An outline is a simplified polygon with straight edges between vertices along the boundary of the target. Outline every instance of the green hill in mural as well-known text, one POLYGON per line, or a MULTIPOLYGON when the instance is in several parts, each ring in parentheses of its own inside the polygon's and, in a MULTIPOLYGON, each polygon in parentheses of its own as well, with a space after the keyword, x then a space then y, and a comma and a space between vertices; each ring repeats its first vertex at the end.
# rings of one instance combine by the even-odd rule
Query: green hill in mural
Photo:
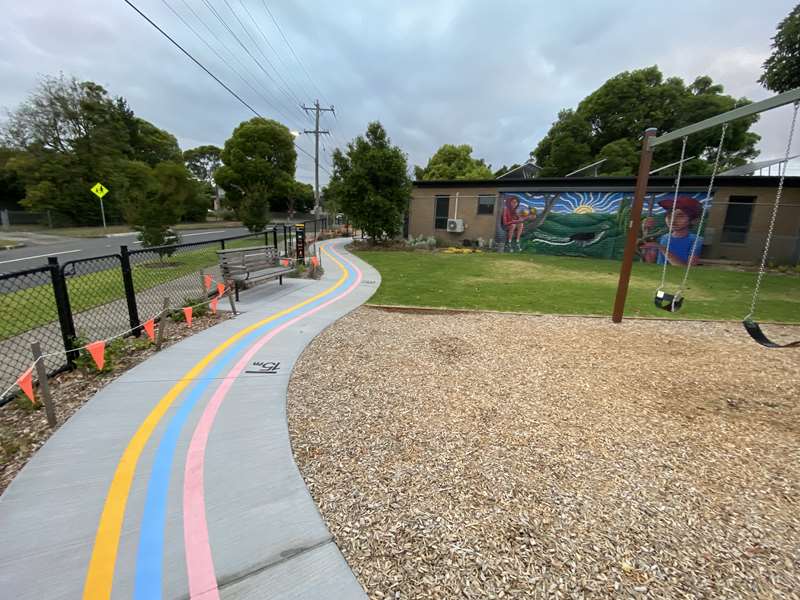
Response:
POLYGON ((586 213, 582 214, 574 213, 565 214, 551 213, 537 230, 524 233, 521 242, 523 250, 538 253, 556 255, 582 256, 621 259, 624 248, 624 231, 620 224, 628 210, 624 210, 619 213, 586 213))

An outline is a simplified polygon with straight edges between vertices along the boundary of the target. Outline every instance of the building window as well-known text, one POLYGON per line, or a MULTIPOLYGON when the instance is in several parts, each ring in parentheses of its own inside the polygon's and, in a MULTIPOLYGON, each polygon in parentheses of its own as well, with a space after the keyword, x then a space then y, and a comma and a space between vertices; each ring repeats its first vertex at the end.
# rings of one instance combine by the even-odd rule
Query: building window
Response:
POLYGON ((752 196, 730 196, 722 232, 721 243, 745 243, 750 226, 754 204, 756 197, 752 196))
POLYGON ((489 215, 494 214, 495 199, 495 195, 478 195, 477 215, 489 215))
POLYGON ((449 215, 449 196, 444 195, 442 196, 436 196, 435 201, 435 218, 434 229, 447 230, 447 222, 449 215))

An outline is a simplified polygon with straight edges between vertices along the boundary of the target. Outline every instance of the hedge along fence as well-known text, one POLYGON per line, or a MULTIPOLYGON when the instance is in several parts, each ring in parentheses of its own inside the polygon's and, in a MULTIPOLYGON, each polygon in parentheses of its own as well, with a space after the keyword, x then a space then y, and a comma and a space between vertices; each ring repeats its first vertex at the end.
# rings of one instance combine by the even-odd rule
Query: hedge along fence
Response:
MULTIPOLYGON (((75 339, 103 339, 129 329, 137 336, 141 330, 140 318, 161 312, 164 296, 178 303, 190 298, 197 298, 205 293, 200 272, 207 271, 214 273, 218 263, 216 250, 264 244, 277 247, 285 255, 294 254, 294 226, 278 225, 259 233, 234 236, 207 241, 133 250, 121 245, 119 254, 75 260, 61 264, 52 256, 46 266, 0 275, 0 392, 13 384, 30 363, 32 342, 41 342, 48 372, 53 373, 71 367, 75 339)), ((323 220, 304 224, 312 230, 325 227, 323 220)))

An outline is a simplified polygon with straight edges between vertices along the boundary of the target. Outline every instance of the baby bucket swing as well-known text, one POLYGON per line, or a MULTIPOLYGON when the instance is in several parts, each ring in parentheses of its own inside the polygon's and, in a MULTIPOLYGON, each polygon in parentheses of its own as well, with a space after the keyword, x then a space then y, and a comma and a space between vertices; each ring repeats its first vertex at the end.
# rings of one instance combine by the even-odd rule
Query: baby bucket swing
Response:
POLYGON ((698 223, 697 234, 693 239, 682 281, 676 291, 671 294, 664 291, 666 283, 667 271, 670 260, 670 252, 675 214, 678 204, 682 173, 688 136, 682 137, 682 145, 669 219, 666 246, 664 252, 664 259, 660 283, 655 293, 654 303, 657 308, 670 312, 676 312, 683 306, 684 298, 684 293, 697 251, 698 241, 703 230, 703 226, 715 179, 718 171, 722 147, 727 129, 728 123, 722 124, 722 130, 708 187, 698 223))
POLYGON ((779 181, 764 247, 748 314, 743 318, 743 325, 750 336, 761 345, 768 348, 791 348, 800 347, 800 340, 784 344, 777 343, 769 339, 763 332, 760 326, 754 319, 760 289, 766 270, 766 265, 784 185, 785 176, 793 138, 800 102, 795 102, 793 116, 791 123, 785 155, 779 181))

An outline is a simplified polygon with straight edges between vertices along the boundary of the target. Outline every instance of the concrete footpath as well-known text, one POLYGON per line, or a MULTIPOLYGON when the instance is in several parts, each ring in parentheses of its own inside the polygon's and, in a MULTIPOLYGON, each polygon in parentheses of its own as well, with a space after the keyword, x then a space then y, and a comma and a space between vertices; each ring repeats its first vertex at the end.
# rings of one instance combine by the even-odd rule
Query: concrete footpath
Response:
POLYGON ((326 327, 367 300, 379 286, 379 273, 344 250, 345 239, 320 244, 325 275, 321 281, 287 279, 282 287, 272 282, 242 293, 238 316, 185 340, 132 369, 97 394, 44 445, 0 498, 0 597, 17 599, 74 598, 198 599, 231 598, 349 599, 366 597, 328 532, 293 460, 286 420, 286 394, 292 367, 305 346, 326 327))

